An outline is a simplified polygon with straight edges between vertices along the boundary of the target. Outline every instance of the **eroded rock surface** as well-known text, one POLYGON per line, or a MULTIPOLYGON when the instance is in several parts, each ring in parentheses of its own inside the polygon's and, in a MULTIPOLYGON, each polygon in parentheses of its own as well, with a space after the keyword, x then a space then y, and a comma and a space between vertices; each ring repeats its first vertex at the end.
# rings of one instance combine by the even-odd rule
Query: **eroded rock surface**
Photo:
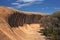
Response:
MULTIPOLYGON (((2 6, 0 7, 0 38, 1 40, 45 40, 45 36, 41 35, 42 33, 37 32, 41 29, 40 19, 43 17, 43 14, 38 14, 38 13, 35 13, 35 14, 33 12, 32 13, 29 13, 29 12, 22 12, 14 9, 16 9, 8 8, 8 7, 4 7, 2 6), (1 39, 1 38, 4 38, 4 39, 1 39), (1 36, 3 36, 1 37, 1 36), (2 35, 3 34, 3 35, 2 35)), ((46 16, 46 15, 45 16, 46 16)))

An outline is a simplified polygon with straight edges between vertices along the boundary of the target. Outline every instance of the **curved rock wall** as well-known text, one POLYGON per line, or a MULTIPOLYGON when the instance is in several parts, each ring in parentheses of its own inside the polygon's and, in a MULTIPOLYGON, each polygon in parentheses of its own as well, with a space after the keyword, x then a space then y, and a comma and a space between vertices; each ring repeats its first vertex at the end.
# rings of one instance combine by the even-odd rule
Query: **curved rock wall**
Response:
MULTIPOLYGON (((2 32, 3 33, 8 37, 6 38, 10 38, 10 40, 45 40, 44 36, 41 35, 41 33, 37 32, 41 29, 40 26, 41 25, 39 21, 42 17, 42 15, 38 14, 39 15, 35 14, 28 14, 30 13, 26 14, 24 12, 20 12, 10 8, 6 7, 0 7, 0 29, 2 32)), ((2 38, 2 40, 3 40, 3 39, 2 38)), ((4 38, 4 40, 5 40, 5 39, 4 38)))

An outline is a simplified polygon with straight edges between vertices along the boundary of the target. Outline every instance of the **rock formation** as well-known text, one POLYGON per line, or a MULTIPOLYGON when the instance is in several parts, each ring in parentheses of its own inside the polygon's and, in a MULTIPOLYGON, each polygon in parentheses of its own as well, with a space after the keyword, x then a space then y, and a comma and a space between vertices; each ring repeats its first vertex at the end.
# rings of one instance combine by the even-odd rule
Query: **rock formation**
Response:
POLYGON ((0 40, 45 40, 45 36, 41 35, 42 33, 37 32, 41 29, 40 19, 44 16, 47 16, 45 14, 32 12, 25 12, 17 10, 12 8, 1 6, 0 7, 0 40))

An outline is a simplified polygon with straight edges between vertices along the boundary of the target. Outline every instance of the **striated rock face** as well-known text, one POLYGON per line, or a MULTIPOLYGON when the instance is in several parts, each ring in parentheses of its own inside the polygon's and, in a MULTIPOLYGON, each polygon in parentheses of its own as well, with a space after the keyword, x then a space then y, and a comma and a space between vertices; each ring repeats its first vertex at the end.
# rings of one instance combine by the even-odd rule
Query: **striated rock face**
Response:
POLYGON ((0 40, 12 40, 7 36, 6 36, 0 29, 0 40))
POLYGON ((15 27, 22 26, 25 24, 36 24, 41 23, 39 22, 42 16, 40 15, 30 14, 32 15, 25 14, 22 12, 23 13, 17 12, 15 12, 9 16, 8 17, 8 25, 9 23, 11 27, 15 27))
POLYGON ((0 9, 0 39, 3 40, 45 40, 45 38, 42 34, 41 36, 42 33, 37 32, 41 29, 40 19, 44 16, 47 16, 45 15, 40 13, 40 14, 32 12, 25 12, 14 9, 6 7, 1 6, 0 9), (5 39, 1 39, 1 35, 2 37, 5 39), (2 36, 2 34, 3 34, 3 35, 2 36))

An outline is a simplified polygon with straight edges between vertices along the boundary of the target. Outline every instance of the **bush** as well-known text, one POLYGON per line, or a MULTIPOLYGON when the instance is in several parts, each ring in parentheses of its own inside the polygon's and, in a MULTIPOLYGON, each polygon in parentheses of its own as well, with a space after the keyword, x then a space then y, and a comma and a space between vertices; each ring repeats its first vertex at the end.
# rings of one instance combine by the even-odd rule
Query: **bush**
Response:
POLYGON ((58 11, 49 16, 43 17, 40 22, 42 23, 45 29, 43 29, 43 33, 46 37, 51 39, 52 40, 60 40, 60 11, 58 11))

